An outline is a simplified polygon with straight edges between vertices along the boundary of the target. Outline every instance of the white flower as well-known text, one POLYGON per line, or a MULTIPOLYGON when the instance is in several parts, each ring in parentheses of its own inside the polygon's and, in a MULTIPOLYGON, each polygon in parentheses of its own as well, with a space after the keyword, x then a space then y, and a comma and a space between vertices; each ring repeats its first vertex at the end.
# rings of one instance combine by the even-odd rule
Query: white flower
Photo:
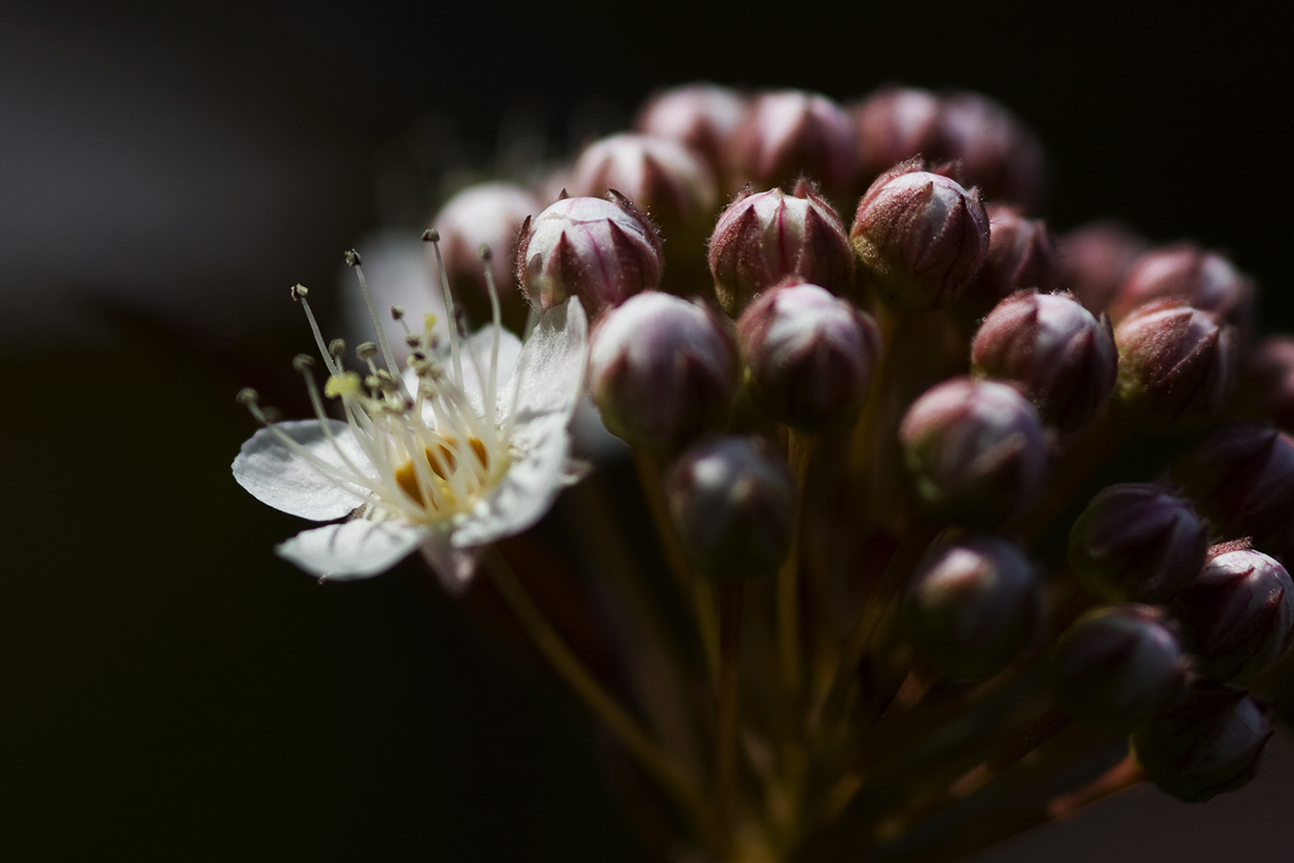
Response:
MULTIPOLYGON (((349 519, 301 533, 275 548, 280 555, 320 578, 347 579, 376 576, 419 548, 450 591, 465 587, 485 545, 529 528, 548 510, 560 489, 577 479, 578 465, 571 460, 568 425, 581 392, 587 354, 587 320, 576 299, 543 314, 524 345, 496 322, 466 340, 452 336, 446 346, 433 333, 434 317, 427 316, 422 334, 408 333, 406 341, 412 348, 407 370, 398 375, 390 346, 379 328, 379 346, 368 342, 356 349, 365 374, 343 366, 344 344, 324 345, 305 300, 305 288, 292 291, 304 304, 329 374, 323 395, 341 400, 346 421, 327 418, 306 357, 295 364, 304 373, 316 411, 315 420, 268 423, 247 441, 232 466, 236 480, 262 502, 289 513, 317 521, 349 519)), ((240 397, 264 423, 255 393, 246 390, 240 397)))

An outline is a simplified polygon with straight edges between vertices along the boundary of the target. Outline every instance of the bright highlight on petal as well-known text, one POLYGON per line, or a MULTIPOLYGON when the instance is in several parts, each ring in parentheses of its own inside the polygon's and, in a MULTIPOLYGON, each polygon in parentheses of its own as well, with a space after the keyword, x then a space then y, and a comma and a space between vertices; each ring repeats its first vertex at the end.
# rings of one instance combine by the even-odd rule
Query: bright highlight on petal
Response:
POLYGON ((421 333, 411 331, 400 308, 392 308, 392 317, 404 330, 409 356, 406 369, 398 369, 355 254, 350 252, 379 340, 356 346, 351 368, 341 339, 325 344, 301 286, 293 287, 293 297, 303 304, 328 374, 321 393, 312 371, 313 359, 301 355, 293 364, 303 375, 316 415, 316 420, 270 423, 252 390, 239 395, 263 426, 245 445, 233 465, 236 480, 261 501, 290 514, 321 521, 351 516, 346 523, 305 531, 277 548, 280 555, 320 578, 362 578, 383 572, 419 547, 450 590, 461 589, 471 577, 481 546, 524 530, 539 520, 579 469, 570 459, 569 422, 582 387, 587 351, 587 320, 577 299, 552 309, 541 316, 525 345, 500 325, 495 302, 495 321, 468 339, 455 331, 444 341, 428 315, 421 333), (327 402, 335 402, 345 421, 328 418, 327 402))

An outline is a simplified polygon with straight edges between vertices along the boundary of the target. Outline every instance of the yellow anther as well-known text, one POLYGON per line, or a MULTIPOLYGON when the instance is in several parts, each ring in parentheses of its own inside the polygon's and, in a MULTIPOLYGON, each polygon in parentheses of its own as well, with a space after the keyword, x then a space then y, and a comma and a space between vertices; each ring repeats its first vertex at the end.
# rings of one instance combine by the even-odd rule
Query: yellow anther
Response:
POLYGON ((325 384, 324 393, 329 398, 334 398, 340 396, 355 396, 361 392, 361 380, 359 374, 350 370, 339 375, 330 376, 325 384))

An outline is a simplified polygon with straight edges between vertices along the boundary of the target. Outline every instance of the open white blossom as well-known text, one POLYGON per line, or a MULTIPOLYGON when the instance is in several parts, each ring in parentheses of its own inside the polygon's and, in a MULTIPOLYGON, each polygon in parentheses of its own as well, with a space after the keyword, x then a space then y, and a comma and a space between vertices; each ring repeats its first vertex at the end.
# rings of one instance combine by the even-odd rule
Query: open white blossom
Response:
POLYGON ((406 330, 406 343, 411 349, 407 368, 400 372, 378 321, 378 341, 357 346, 358 370, 345 367, 343 343, 325 345, 305 299, 306 290, 298 285, 292 292, 304 305, 329 375, 321 397, 311 372, 311 358, 297 357, 317 414, 314 420, 268 423, 251 390, 239 396, 265 426, 246 442, 232 465, 236 480, 262 502, 289 513, 317 521, 347 520, 302 532, 276 548, 277 553, 319 578, 350 579, 380 574, 418 548, 450 591, 459 591, 469 582, 482 551, 489 543, 527 529, 542 517, 561 489, 578 477, 579 465, 570 458, 569 422, 581 392, 587 354, 587 320, 577 299, 547 311, 538 321, 524 345, 496 322, 467 339, 452 334, 445 345, 434 331, 435 317, 427 314, 421 334, 406 330), (345 422, 326 416, 323 398, 340 399, 345 422))

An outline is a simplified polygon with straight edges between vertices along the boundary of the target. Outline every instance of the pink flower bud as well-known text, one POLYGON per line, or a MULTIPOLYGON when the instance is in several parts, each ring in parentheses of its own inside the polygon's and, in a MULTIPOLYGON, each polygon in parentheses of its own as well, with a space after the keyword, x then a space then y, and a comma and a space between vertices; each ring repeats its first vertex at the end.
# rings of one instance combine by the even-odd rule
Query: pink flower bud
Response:
POLYGON ((986 260, 957 306, 966 318, 979 319, 989 312, 997 303, 1018 290, 1033 289, 1044 292, 1054 291, 1060 285, 1060 265, 1058 253, 1043 221, 1025 218, 1017 207, 990 204, 987 209, 990 221, 990 241, 986 260))
POLYGON ((784 458, 762 438, 725 436, 709 438, 689 448, 670 469, 664 480, 667 501, 679 540, 701 575, 715 579, 739 579, 759 577, 775 572, 788 552, 797 505, 796 485, 784 458))
POLYGON ((584 150, 574 165, 568 191, 575 196, 602 197, 615 188, 659 224, 664 235, 684 245, 699 245, 709 229, 718 204, 718 186, 713 173, 700 157, 678 142, 641 135, 619 134, 596 141, 584 150))
MULTIPOLYGON (((541 209, 536 199, 521 187, 508 183, 496 182, 468 186, 449 199, 433 222, 440 235, 440 246, 448 277, 458 299, 471 302, 468 297, 475 296, 482 300, 489 300, 483 265, 478 253, 483 244, 493 252, 488 263, 502 302, 506 305, 521 303, 524 298, 518 289, 515 268, 518 234, 524 221, 541 209), (471 286, 471 292, 459 290, 462 285, 471 286)), ((436 267, 432 248, 428 245, 426 252, 431 269, 436 267)))
POLYGON ((774 418, 793 427, 813 431, 853 420, 861 409, 880 350, 880 333, 873 320, 846 300, 837 298, 818 285, 792 284, 769 290, 745 310, 737 324, 738 342, 754 386, 756 398, 774 418))
POLYGON ((753 194, 747 188, 720 215, 709 244, 709 262, 719 303, 734 317, 747 307, 761 292, 791 277, 821 286, 836 295, 848 295, 852 286, 854 259, 841 221, 835 210, 807 183, 799 183, 791 195, 777 189, 753 194))
POLYGON ((1058 248, 1061 267, 1061 284, 1075 295, 1094 315, 1105 311, 1123 284, 1129 271, 1148 245, 1144 239, 1119 222, 1101 221, 1079 227, 1059 239, 1058 248))
POLYGON ((945 96, 940 122, 944 146, 943 158, 960 161, 968 181, 980 187, 986 199, 1019 204, 1032 212, 1039 208, 1045 193, 1045 164, 1041 145, 1023 123, 1002 105, 978 93, 964 92, 945 96))
POLYGON ((1294 430, 1294 337, 1281 334, 1270 336, 1260 341, 1251 353, 1241 376, 1240 392, 1246 411, 1253 415, 1269 418, 1286 430, 1294 430))
POLYGON ((607 428, 630 444, 658 451, 672 451, 724 419, 736 390, 738 365, 735 345, 725 320, 702 304, 660 292, 648 291, 633 297, 607 313, 592 331, 589 367, 589 390, 607 428))
POLYGON ((631 202, 613 193, 606 199, 586 197, 567 198, 557 201, 534 218, 525 220, 518 245, 517 268, 522 286, 533 303, 545 310, 561 304, 571 295, 579 297, 593 317, 634 295, 659 285, 663 267, 662 243, 655 227, 631 202))
POLYGON ((1016 545, 997 536, 973 534, 938 543, 930 552, 910 582, 903 604, 903 626, 921 656, 941 672, 955 679, 983 679, 1001 670, 1037 637, 1042 620, 1042 589, 1037 571, 1016 545))
POLYGON ((860 170, 867 183, 897 164, 917 156, 933 159, 940 156, 943 147, 940 124, 941 102, 932 92, 916 88, 888 86, 880 89, 850 109, 858 135, 860 151, 860 170))
POLYGON ((761 94, 756 98, 733 143, 739 176, 736 185, 748 182, 762 188, 776 187, 794 180, 802 174, 821 183, 829 195, 840 194, 849 188, 857 172, 858 147, 853 123, 849 116, 837 103, 820 94, 789 90, 761 94))
POLYGON ((859 257, 865 278, 886 302, 905 310, 929 310, 949 305, 963 293, 985 260, 989 249, 989 220, 977 190, 967 191, 953 179, 923 170, 919 159, 900 164, 876 179, 859 203, 849 238, 859 257))
POLYGON ((1234 421, 1220 426, 1182 456, 1174 466, 1173 475, 1209 519, 1231 537, 1247 536, 1255 538, 1262 546, 1263 540, 1276 536, 1294 517, 1294 439, 1265 423, 1234 421))
POLYGON ((1245 341, 1253 333, 1254 291, 1252 283, 1225 258, 1215 253, 1204 252, 1189 242, 1174 246, 1149 252, 1136 261, 1118 292, 1111 301, 1109 312, 1116 324, 1138 307, 1153 301, 1168 298, 1176 298, 1196 308, 1213 313, 1235 327, 1245 341))
POLYGON ((1166 793, 1186 802, 1204 802, 1221 793, 1238 789, 1248 783, 1258 772, 1269 740, 1274 732, 1269 705, 1257 701, 1239 687, 1196 683, 1189 687, 1186 695, 1164 714, 1151 720, 1132 735, 1131 744, 1148 778, 1166 793))
POLYGON ((731 88, 701 83, 672 88, 653 95, 639 112, 634 123, 635 129, 643 134, 676 141, 702 154, 717 176, 724 176, 729 169, 728 158, 731 140, 744 119, 748 109, 748 100, 731 88))
POLYGON ((1014 384, 1035 405, 1043 421, 1063 432, 1074 430, 1090 420, 1112 391, 1115 383, 1118 359, 1108 321, 1100 322, 1068 294, 1039 294, 1031 291, 1014 294, 996 306, 978 330, 971 347, 974 374, 1014 384))
POLYGON ((1242 549, 1221 554, 1208 561, 1193 583, 1176 596, 1171 606, 1172 613, 1181 623, 1185 644, 1196 656, 1195 669, 1202 675, 1218 682, 1243 681, 1277 662, 1288 652, 1294 633, 1294 584, 1285 568, 1274 559, 1257 551, 1242 549))
POLYGON ((1204 563, 1207 546, 1206 528, 1187 501, 1154 484, 1127 483, 1109 486, 1098 493, 1072 526, 1069 538, 1069 563, 1086 588, 1096 595, 1111 601, 1167 602, 1195 579, 1204 563))
POLYGON ((1143 422, 1160 429, 1185 427, 1213 416, 1220 410, 1234 388, 1237 374, 1237 347, 1232 328, 1221 323, 1215 315, 1187 306, 1176 300, 1163 300, 1139 308, 1122 321, 1114 332, 1119 355, 1119 369, 1115 392, 1121 403, 1143 422))
POLYGON ((1146 605, 1125 605, 1095 609, 1085 614, 1060 637, 1050 655, 1051 690, 1066 713, 1088 729, 1104 736, 1126 735, 1171 705, 1186 684, 1189 662, 1163 609, 1146 605))
POLYGON ((902 421, 898 437, 918 501, 931 516, 965 526, 988 529, 1016 515, 1034 503, 1043 489, 1049 462, 1048 443, 1036 411, 1016 390, 1001 384, 956 377, 932 388, 913 403, 902 421))

